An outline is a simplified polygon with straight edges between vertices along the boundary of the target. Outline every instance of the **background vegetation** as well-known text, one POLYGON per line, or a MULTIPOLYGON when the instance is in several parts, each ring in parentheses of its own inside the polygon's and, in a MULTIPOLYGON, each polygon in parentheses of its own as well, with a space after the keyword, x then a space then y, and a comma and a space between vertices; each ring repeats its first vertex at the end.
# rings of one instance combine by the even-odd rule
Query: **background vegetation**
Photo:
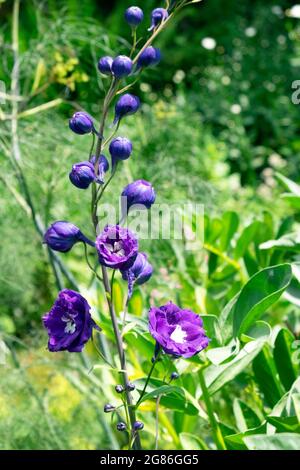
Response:
MULTIPOLYGON (((122 133, 134 141, 134 155, 125 163, 112 192, 117 203, 119 188, 136 178, 144 178, 152 182, 158 194, 158 202, 195 202, 205 204, 205 247, 194 252, 186 252, 184 244, 163 240, 142 244, 155 268, 155 274, 149 283, 133 296, 129 312, 143 324, 149 304, 161 304, 171 298, 179 304, 218 318, 226 304, 257 271, 282 262, 298 263, 300 190, 289 180, 299 181, 298 169, 300 162, 299 107, 291 102, 292 82, 299 78, 299 20, 291 15, 292 1, 208 0, 185 10, 157 41, 164 54, 160 67, 145 72, 142 81, 134 91, 143 101, 142 112, 123 122, 122 133), (275 238, 281 242, 263 244, 275 238)), ((8 94, 22 96, 18 103, 18 129, 13 131, 10 118, 14 111, 10 98, 0 95, 0 282, 0 339, 2 351, 7 347, 7 364, 0 367, 0 449, 77 448, 89 449, 123 447, 122 439, 110 430, 110 422, 101 410, 105 402, 116 400, 113 389, 117 374, 102 367, 87 373, 99 360, 91 344, 84 357, 45 352, 46 335, 41 326, 41 314, 48 310, 56 296, 56 283, 44 248, 17 180, 18 169, 10 160, 18 145, 20 152, 20 164, 26 176, 36 211, 43 225, 64 217, 81 227, 89 227, 88 210, 81 209, 89 203, 89 193, 77 190, 69 184, 67 175, 73 162, 84 160, 90 144, 89 137, 75 138, 68 129, 68 119, 79 104, 97 119, 106 81, 97 74, 96 64, 99 57, 112 51, 129 52, 130 32, 123 20, 123 11, 132 3, 126 0, 110 1, 76 0, 20 1, 18 88, 12 89, 14 58, 12 45, 13 1, 1 0, 0 5, 0 78, 8 94)), ((297 364, 291 363, 294 342, 300 334, 299 284, 295 276, 282 298, 264 314, 271 326, 283 329, 281 346, 289 351, 290 376, 286 379, 279 375, 285 366, 276 363, 276 342, 264 349, 251 366, 247 364, 213 390, 223 432, 228 436, 227 445, 236 448, 256 445, 241 440, 240 434, 248 429, 266 427, 266 418, 285 394, 299 394, 299 385, 291 387, 299 372, 297 364), (266 373, 273 380, 271 389, 266 389, 266 373)), ((180 399, 171 412, 163 414, 161 426, 167 431, 160 442, 161 448, 195 448, 212 445, 208 422, 193 412, 183 411, 180 399)), ((90 279, 79 245, 64 260, 84 293, 90 279)), ((152 341, 144 335, 139 346, 143 359, 138 364, 130 352, 132 380, 140 380, 148 372, 152 341)), ((105 324, 105 305, 91 284, 87 295, 95 307, 95 318, 101 319, 109 338, 110 326, 105 324)), ((279 433, 299 432, 299 410, 286 415, 290 421, 272 423, 279 433)), ((145 446, 153 447, 153 403, 146 402, 143 411, 149 416, 143 438, 145 446)), ((199 399, 198 383, 193 380, 193 364, 192 360, 181 385, 199 399)), ((117 310, 121 311, 125 285, 117 278, 115 296, 117 310)), ((157 1, 138 2, 148 18, 157 1)), ((129 346, 138 340, 128 330, 127 338, 129 346)), ((209 336, 217 337, 213 326, 209 336)))

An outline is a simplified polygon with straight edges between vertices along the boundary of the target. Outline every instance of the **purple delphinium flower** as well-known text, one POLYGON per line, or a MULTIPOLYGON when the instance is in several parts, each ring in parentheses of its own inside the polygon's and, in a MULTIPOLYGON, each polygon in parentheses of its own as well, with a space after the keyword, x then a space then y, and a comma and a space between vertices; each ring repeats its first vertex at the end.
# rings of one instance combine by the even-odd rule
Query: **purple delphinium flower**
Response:
POLYGON ((156 199, 156 195, 155 191, 150 182, 140 179, 142 180, 137 180, 131 183, 124 188, 121 194, 122 198, 122 218, 127 214, 130 208, 134 205, 144 206, 145 208, 149 209, 156 199))
POLYGON ((112 71, 112 68, 113 58, 109 56, 105 56, 101 58, 100 58, 98 62, 98 69, 102 74, 107 75, 111 75, 112 71))
POLYGON ((85 134, 90 133, 94 130, 93 121, 91 117, 85 112, 80 111, 73 114, 72 118, 69 121, 69 126, 72 131, 76 133, 81 135, 85 134))
POLYGON ((66 350, 70 352, 81 352, 85 344, 91 337, 93 328, 100 329, 93 320, 90 314, 90 307, 86 299, 77 292, 68 289, 64 289, 59 294, 52 308, 43 318, 43 323, 49 335, 48 347, 49 351, 54 352, 66 350))
POLYGON ((142 53, 138 58, 137 67, 139 69, 143 67, 153 66, 158 64, 160 62, 161 58, 161 54, 160 49, 156 48, 152 46, 148 46, 142 53))
POLYGON ((123 117, 127 115, 131 115, 137 112, 140 106, 140 99, 136 96, 127 93, 127 94, 122 95, 117 102, 115 106, 115 115, 114 119, 113 124, 117 124, 123 117))
MULTIPOLYGON (((98 172, 97 177, 95 181, 98 183, 103 184, 104 182, 104 178, 105 174, 109 169, 109 163, 105 155, 100 155, 99 157, 98 168, 98 172)), ((93 154, 90 161, 93 166, 94 168, 95 166, 96 160, 96 156, 94 155, 93 154)))
POLYGON ((208 346, 209 340, 203 328, 203 322, 200 316, 189 310, 181 309, 171 302, 161 307, 152 307, 149 312, 149 329, 150 333, 167 354, 189 358, 200 352, 208 346))
POLYGON ((96 247, 98 254, 100 264, 115 269, 120 269, 122 270, 130 268, 136 259, 138 251, 138 241, 135 235, 129 230, 118 225, 115 226, 107 225, 101 234, 96 238, 96 247))
POLYGON ((153 273, 153 267, 149 262, 146 254, 142 252, 137 254, 137 256, 132 266, 127 270, 122 270, 121 273, 123 279, 128 281, 128 299, 130 299, 132 295, 133 288, 133 284, 141 285, 148 281, 151 277, 153 273))
POLYGON ((144 15, 142 9, 136 6, 130 6, 125 12, 125 18, 128 24, 133 27, 137 27, 142 21, 144 17, 144 15))
POLYGON ((165 21, 168 17, 169 15, 167 10, 163 8, 157 8, 153 10, 151 14, 151 25, 148 31, 151 31, 163 21, 165 21))
POLYGON ((61 252, 68 252, 72 248, 74 244, 81 241, 90 245, 95 246, 93 242, 83 235, 83 234, 78 227, 71 223, 66 221, 55 221, 47 230, 44 235, 43 242, 49 246, 53 250, 61 252))
POLYGON ((132 144, 130 140, 125 137, 117 137, 111 141, 109 148, 109 151, 111 155, 113 165, 119 160, 125 160, 129 158, 132 152, 132 144))
POLYGON ((94 180, 95 182, 95 177, 94 166, 91 162, 87 161, 85 161, 73 165, 69 177, 73 185, 80 189, 87 189, 94 180))
POLYGON ((112 71, 115 77, 117 78, 121 78, 127 76, 131 73, 133 64, 132 65, 132 60, 128 57, 124 55, 121 55, 116 57, 113 61, 112 66, 112 71))

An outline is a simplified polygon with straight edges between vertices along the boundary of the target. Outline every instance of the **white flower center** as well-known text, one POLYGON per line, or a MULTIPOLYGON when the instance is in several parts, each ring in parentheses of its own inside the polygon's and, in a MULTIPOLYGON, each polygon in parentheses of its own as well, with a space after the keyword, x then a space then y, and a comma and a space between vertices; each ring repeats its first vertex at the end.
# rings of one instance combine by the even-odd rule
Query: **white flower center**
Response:
POLYGON ((64 331, 66 333, 73 334, 76 330, 76 324, 74 320, 63 316, 62 319, 63 322, 67 324, 66 325, 64 331))
POLYGON ((175 329, 172 333, 170 337, 170 339, 177 343, 182 344, 184 345, 187 334, 181 327, 180 325, 177 325, 175 329))

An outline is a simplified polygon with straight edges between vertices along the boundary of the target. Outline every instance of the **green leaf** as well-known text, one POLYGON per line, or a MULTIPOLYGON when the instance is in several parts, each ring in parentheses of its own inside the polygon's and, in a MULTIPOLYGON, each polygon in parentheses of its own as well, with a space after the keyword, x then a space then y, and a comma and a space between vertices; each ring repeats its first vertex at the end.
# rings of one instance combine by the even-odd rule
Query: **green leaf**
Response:
POLYGON ((235 234, 239 224, 239 218, 236 212, 230 211, 224 213, 222 220, 223 225, 219 245, 221 250, 226 252, 228 248, 231 240, 234 234, 235 234))
POLYGON ((277 373, 274 361, 271 354, 269 346, 265 346, 261 352, 256 357, 253 362, 253 370, 255 377, 256 382, 263 393, 266 401, 269 406, 272 407, 279 401, 284 392, 284 391, 277 377, 277 373))
POLYGON ((217 365, 222 363, 227 360, 231 357, 237 354, 239 346, 239 342, 234 339, 227 345, 227 346, 209 349, 206 354, 207 358, 213 363, 211 364, 217 365))
POLYGON ((300 431, 300 425, 298 420, 296 416, 288 417, 281 417, 267 416, 267 421, 276 428, 277 431, 281 433, 284 432, 292 432, 299 433, 300 431))
POLYGON ((254 410, 240 399, 234 399, 233 410, 236 422, 236 425, 239 431, 244 433, 250 428, 255 428, 261 425, 261 419, 257 415, 254 410))
POLYGON ((300 209, 300 197, 292 194, 286 193, 285 193, 281 195, 281 198, 287 201, 292 207, 296 209, 300 209))
POLYGON ((253 450, 299 450, 300 446, 300 434, 284 433, 279 434, 271 435, 262 434, 264 435, 256 435, 244 437, 243 439, 248 449, 253 450))
POLYGON ((276 302, 289 284, 291 280, 292 273, 290 264, 283 264, 266 268, 254 275, 242 289, 235 304, 233 315, 233 333, 235 336, 239 336, 247 330, 272 304, 276 302))
POLYGON ((243 439, 248 436, 260 434, 265 434, 266 430, 266 423, 263 423, 263 424, 255 428, 247 430, 246 432, 242 433, 233 434, 225 436, 225 441, 228 446, 229 449, 234 450, 246 450, 247 448, 245 444, 243 439))
POLYGON ((208 450, 208 448, 205 442, 199 437, 189 433, 183 432, 179 434, 179 436, 181 445, 184 450, 208 450))
POLYGON ((274 349, 274 359, 279 376, 282 383, 286 391, 289 391, 297 376, 292 360, 292 345, 294 341, 294 337, 290 331, 286 329, 281 329, 277 335, 275 342, 274 349))
POLYGON ((275 175, 279 181, 283 184, 283 186, 296 196, 300 197, 300 186, 290 179, 278 172, 277 171, 275 175))
POLYGON ((285 235, 278 239, 273 240, 269 240, 259 245, 260 250, 268 250, 274 248, 275 248, 279 250, 287 250, 296 252, 300 252, 300 233, 294 232, 295 233, 290 233, 285 235))
POLYGON ((240 351, 234 359, 221 365, 212 365, 207 368, 204 372, 204 376, 206 384, 208 390, 211 395, 218 391, 219 389, 232 380, 246 368, 252 361, 260 351, 265 343, 265 339, 260 339, 258 340, 252 341, 246 344, 240 351))
POLYGON ((234 259, 238 259, 242 258, 245 254, 250 244, 253 240, 259 227, 261 223, 262 222, 256 221, 254 222, 253 222, 245 228, 237 241, 236 246, 234 252, 234 259))

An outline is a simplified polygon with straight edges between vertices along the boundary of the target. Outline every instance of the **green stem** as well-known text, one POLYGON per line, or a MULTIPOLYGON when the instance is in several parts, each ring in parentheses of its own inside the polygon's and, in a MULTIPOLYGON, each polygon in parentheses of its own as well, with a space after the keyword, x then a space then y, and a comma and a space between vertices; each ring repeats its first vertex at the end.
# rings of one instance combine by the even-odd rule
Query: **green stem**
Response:
POLYGON ((199 374, 199 378, 200 384, 202 391, 202 396, 206 406, 206 409, 209 419, 212 430, 213 437, 218 450, 227 450, 225 443, 219 424, 216 419, 214 413, 213 406, 209 394, 205 381, 203 373, 203 369, 200 369, 199 374))
POLYGON ((147 377, 144 387, 140 396, 135 406, 137 409, 141 401, 144 396, 148 385, 153 372, 156 364, 158 361, 160 354, 161 351, 159 351, 156 356, 155 360, 153 362, 150 370, 147 377))

